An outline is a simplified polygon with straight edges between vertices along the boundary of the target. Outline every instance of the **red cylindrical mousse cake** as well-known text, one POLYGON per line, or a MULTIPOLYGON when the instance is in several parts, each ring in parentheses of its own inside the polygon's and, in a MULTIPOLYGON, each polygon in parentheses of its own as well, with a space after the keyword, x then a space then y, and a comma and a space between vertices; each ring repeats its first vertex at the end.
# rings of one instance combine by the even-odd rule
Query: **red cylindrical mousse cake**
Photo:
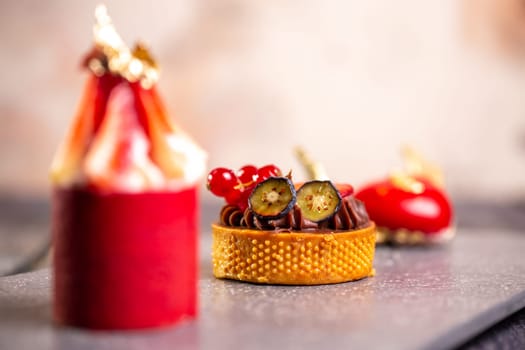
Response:
POLYGON ((132 194, 120 193, 102 194, 84 189, 55 189, 54 235, 55 289, 54 315, 59 323, 76 326, 103 329, 137 328, 167 325, 185 318, 193 318, 196 314, 196 296, 197 268, 196 264, 197 226, 196 189, 192 188, 176 193, 151 193, 132 194))
POLYGON ((98 7, 95 31, 95 47, 85 61, 91 72, 78 113, 64 142, 57 153, 52 166, 53 193, 54 299, 54 318, 58 324, 95 329, 131 329, 164 326, 197 316, 198 183, 205 169, 206 154, 168 118, 155 88, 159 70, 143 46, 131 51, 121 41, 103 7, 98 7))

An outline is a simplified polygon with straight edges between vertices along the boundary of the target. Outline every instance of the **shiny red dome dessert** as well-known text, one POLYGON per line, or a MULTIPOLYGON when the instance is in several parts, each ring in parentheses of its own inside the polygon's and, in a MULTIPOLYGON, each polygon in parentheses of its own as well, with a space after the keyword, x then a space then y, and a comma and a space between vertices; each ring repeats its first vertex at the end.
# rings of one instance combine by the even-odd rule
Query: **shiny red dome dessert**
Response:
POLYGON ((450 236, 449 230, 452 222, 452 208, 451 203, 446 194, 426 180, 411 179, 414 186, 419 187, 417 191, 404 187, 399 186, 392 177, 384 180, 368 184, 356 193, 356 198, 364 202, 370 216, 377 226, 383 241, 397 241, 397 243, 421 243, 439 241, 450 236))
POLYGON ((378 242, 390 242, 400 244, 417 244, 438 243, 446 241, 452 238, 454 234, 453 225, 453 207, 447 194, 436 179, 437 177, 430 173, 425 173, 425 167, 419 166, 417 172, 410 170, 396 173, 382 180, 371 182, 358 189, 355 196, 364 203, 371 219, 375 222, 378 228, 378 242))

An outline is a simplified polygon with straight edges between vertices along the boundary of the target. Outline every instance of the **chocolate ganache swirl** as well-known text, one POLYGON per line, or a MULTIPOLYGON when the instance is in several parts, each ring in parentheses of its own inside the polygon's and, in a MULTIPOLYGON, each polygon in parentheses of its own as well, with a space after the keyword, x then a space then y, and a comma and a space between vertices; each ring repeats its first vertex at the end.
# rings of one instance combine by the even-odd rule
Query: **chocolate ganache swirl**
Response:
POLYGON ((220 212, 220 223, 225 226, 253 228, 263 230, 290 231, 312 231, 337 230, 351 230, 363 228, 369 225, 370 221, 363 203, 351 195, 343 199, 339 210, 330 218, 319 222, 315 222, 305 219, 302 214, 301 209, 296 205, 284 216, 278 219, 268 220, 262 219, 255 216, 251 209, 247 208, 244 212, 238 207, 233 205, 225 205, 220 212))

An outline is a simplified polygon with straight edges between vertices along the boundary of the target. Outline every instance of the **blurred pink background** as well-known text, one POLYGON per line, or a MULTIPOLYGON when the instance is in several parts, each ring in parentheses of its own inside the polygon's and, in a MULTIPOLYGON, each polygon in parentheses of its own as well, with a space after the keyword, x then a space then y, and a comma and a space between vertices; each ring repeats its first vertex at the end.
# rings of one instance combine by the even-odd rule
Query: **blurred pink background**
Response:
MULTIPOLYGON (((318 160, 322 161, 334 181, 350 181, 356 185, 385 174, 401 163, 399 152, 401 144, 410 144, 444 168, 449 191, 456 197, 502 200, 525 197, 525 8, 520 0, 444 0, 298 1, 294 0, 264 1, 216 0, 132 1, 117 0, 105 2, 117 28, 129 45, 139 38, 149 44, 162 69, 160 87, 173 118, 191 134, 209 153, 209 167, 222 166, 237 168, 248 163, 259 165, 274 163, 303 176, 292 150, 297 145, 302 145, 318 160)), ((98 1, 28 1, 2 0, 0 4, 0 63, 2 70, 0 89, 0 193, 30 196, 45 196, 49 190, 48 169, 53 154, 75 112, 86 75, 79 67, 81 57, 90 48, 94 8, 98 1)), ((212 197, 205 193, 203 198, 208 202, 212 197)))

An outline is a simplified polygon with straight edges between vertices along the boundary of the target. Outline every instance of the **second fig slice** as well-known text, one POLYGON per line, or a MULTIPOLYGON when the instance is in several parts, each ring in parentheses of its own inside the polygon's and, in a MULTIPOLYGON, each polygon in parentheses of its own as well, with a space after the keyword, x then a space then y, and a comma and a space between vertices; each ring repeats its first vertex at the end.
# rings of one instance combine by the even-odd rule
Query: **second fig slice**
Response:
POLYGON ((330 218, 339 210, 341 203, 341 197, 338 191, 330 181, 321 181, 316 180, 305 183, 297 192, 297 203, 301 210, 304 218, 314 222, 319 222, 330 218))

